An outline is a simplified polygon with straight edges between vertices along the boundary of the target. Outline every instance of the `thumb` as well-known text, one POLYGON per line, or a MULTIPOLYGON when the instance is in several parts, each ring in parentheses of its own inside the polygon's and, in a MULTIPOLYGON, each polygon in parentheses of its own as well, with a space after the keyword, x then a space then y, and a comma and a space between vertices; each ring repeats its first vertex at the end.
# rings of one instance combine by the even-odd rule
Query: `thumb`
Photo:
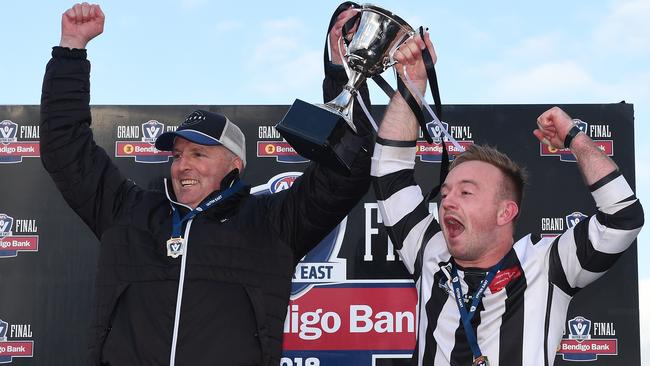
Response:
POLYGON ((532 131, 534 135, 541 143, 544 138, 545 138, 543 133, 538 129, 536 129, 532 131))

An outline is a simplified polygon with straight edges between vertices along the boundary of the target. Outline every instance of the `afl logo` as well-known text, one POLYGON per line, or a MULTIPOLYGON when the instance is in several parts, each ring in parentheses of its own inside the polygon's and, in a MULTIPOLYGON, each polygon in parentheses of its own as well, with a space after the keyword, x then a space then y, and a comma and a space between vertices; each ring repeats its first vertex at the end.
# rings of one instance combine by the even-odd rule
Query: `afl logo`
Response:
MULTIPOLYGON (((432 121, 426 124, 427 129, 433 140, 433 143, 440 144, 443 140, 445 141, 448 139, 442 134, 444 133, 440 125, 432 121)), ((449 124, 441 121, 441 124, 445 131, 449 131, 449 124)))
POLYGON ((11 142, 15 142, 17 140, 16 137, 18 126, 17 124, 9 120, 4 120, 0 122, 0 143, 7 144, 11 142))
POLYGON ((291 173, 285 173, 275 177, 270 182, 269 187, 270 193, 276 193, 287 189, 291 187, 295 181, 302 173, 293 172, 291 173))
POLYGON ((574 212, 570 214, 565 216, 566 223, 568 228, 572 228, 582 221, 589 218, 588 217, 588 216, 580 212, 574 212))
POLYGON ((255 186, 251 188, 251 193, 255 195, 268 194, 272 194, 277 193, 290 188, 293 184, 302 174, 302 172, 285 172, 276 175, 269 179, 267 183, 261 185, 255 186))
MULTIPOLYGON (((0 164, 7 163, 21 163, 24 157, 40 157, 40 145, 39 141, 18 141, 18 134, 19 128, 18 124, 8 120, 2 120, 0 123, 0 164)), ((39 126, 24 126, 27 130, 28 128, 37 129, 39 126)))

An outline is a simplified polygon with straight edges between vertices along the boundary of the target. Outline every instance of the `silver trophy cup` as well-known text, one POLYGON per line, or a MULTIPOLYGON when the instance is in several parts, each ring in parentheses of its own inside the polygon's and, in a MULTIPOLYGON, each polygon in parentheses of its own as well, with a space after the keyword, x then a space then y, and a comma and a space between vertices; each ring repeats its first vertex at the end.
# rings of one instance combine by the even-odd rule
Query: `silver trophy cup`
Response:
POLYGON ((366 79, 380 74, 395 64, 393 57, 394 53, 400 45, 413 36, 415 32, 409 24, 399 17, 388 10, 369 4, 364 4, 360 11, 361 15, 358 28, 349 44, 345 55, 346 69, 348 77, 348 82, 341 93, 333 100, 322 106, 341 115, 352 129, 357 131, 352 119, 353 102, 358 89, 366 79))
POLYGON ((360 17, 357 29, 347 48, 344 58, 344 66, 349 79, 343 90, 336 98, 324 104, 314 105, 297 99, 276 128, 288 143, 302 156, 344 172, 349 172, 352 163, 359 152, 360 147, 352 141, 354 134, 346 133, 348 129, 358 132, 352 117, 354 101, 359 89, 366 79, 380 74, 395 63, 393 55, 399 46, 415 34, 413 28, 400 18, 391 12, 373 5, 365 4, 360 10, 360 17))

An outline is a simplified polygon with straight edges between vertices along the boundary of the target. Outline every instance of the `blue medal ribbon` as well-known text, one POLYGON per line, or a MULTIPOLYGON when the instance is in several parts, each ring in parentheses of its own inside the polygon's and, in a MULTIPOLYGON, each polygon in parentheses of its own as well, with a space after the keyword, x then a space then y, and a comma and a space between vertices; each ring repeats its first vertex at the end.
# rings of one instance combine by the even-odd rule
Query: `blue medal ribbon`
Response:
POLYGON ((182 218, 180 217, 179 210, 172 204, 173 215, 172 220, 172 238, 182 238, 181 230, 183 223, 192 219, 198 214, 219 203, 232 196, 244 187, 243 181, 239 180, 226 190, 222 192, 217 196, 204 202, 200 205, 188 213, 182 218))
POLYGON ((465 330, 467 340, 469 344, 475 359, 480 358, 482 354, 473 329, 471 323, 473 317, 481 299, 485 291, 492 281, 504 262, 505 256, 495 265, 491 268, 485 277, 481 282, 478 288, 472 297, 472 301, 469 313, 464 305, 463 296, 457 269, 456 264, 452 263, 452 276, 451 281, 454 289, 454 293, 459 310, 462 323, 465 330))

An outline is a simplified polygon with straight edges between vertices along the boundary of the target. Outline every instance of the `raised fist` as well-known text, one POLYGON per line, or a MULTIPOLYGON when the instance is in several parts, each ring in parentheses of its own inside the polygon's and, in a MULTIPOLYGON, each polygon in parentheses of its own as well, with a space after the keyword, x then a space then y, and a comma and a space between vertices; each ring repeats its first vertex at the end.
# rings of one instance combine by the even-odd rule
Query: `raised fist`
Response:
POLYGON ((540 115, 537 120, 538 129, 533 130, 534 135, 543 143, 555 148, 560 149, 564 148, 564 141, 569 131, 573 126, 573 123, 571 117, 559 107, 553 107, 540 115))
POLYGON ((87 43, 92 39, 103 32, 105 17, 99 5, 84 3, 76 4, 62 15, 61 37, 60 46, 65 47, 82 49, 86 48, 87 43))
POLYGON ((403 77, 404 72, 406 72, 411 80, 415 83, 417 87, 421 89, 420 92, 423 93, 426 87, 427 75, 424 61, 422 55, 422 50, 428 48, 432 58, 434 65, 438 59, 429 37, 429 33, 424 33, 424 40, 418 35, 410 39, 400 46, 393 57, 399 62, 395 66, 398 73, 403 77))

